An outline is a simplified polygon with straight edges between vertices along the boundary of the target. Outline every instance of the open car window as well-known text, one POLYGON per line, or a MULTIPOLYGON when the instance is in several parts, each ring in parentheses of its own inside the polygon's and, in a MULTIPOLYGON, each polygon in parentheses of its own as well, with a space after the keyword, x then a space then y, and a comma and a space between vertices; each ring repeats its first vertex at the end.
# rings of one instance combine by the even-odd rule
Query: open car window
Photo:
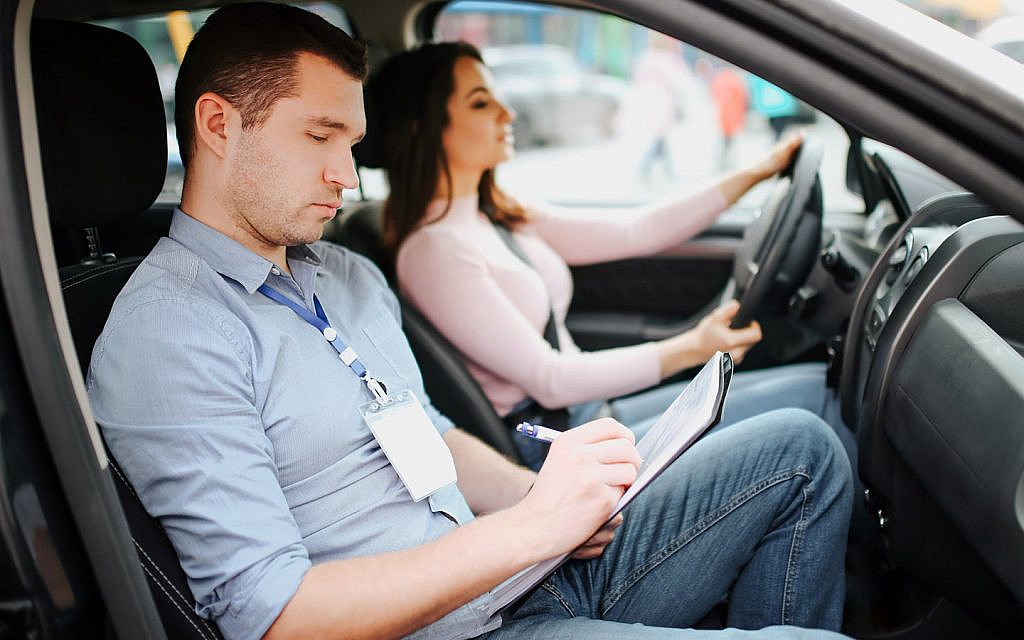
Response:
MULTIPOLYGON (((444 7, 434 25, 435 40, 466 40, 480 48, 505 101, 516 111, 516 156, 498 167, 498 179, 511 193, 571 206, 639 204, 695 187, 726 171, 749 165, 764 157, 781 134, 799 128, 825 143, 826 151, 822 177, 827 211, 863 211, 863 202, 846 188, 845 163, 849 137, 836 122, 785 91, 713 55, 635 23, 601 12, 523 2, 486 2, 459 0, 444 7)), ((741 208, 755 208, 766 195, 755 187, 740 203, 741 208)))

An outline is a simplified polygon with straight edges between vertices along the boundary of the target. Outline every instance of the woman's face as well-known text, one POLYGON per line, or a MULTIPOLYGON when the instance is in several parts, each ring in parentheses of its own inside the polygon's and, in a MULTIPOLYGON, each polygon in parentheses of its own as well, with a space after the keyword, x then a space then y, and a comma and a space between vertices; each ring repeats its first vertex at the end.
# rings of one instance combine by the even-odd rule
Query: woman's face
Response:
POLYGON ((515 112, 496 98, 492 76, 485 66, 473 58, 464 56, 457 59, 453 68, 454 89, 447 103, 449 123, 442 133, 442 143, 451 171, 483 171, 492 168, 512 155, 514 139, 512 129, 515 112))

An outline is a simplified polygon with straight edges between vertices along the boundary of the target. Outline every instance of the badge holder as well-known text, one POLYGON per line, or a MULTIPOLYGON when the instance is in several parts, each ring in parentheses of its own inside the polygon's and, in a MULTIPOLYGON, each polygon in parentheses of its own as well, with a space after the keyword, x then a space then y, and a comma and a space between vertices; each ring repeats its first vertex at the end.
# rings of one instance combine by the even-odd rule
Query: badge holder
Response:
POLYGON ((361 406, 360 413, 390 462, 395 469, 414 501, 419 501, 457 480, 454 462, 449 449, 414 394, 411 390, 402 390, 395 393, 389 393, 389 402, 372 401, 361 406))

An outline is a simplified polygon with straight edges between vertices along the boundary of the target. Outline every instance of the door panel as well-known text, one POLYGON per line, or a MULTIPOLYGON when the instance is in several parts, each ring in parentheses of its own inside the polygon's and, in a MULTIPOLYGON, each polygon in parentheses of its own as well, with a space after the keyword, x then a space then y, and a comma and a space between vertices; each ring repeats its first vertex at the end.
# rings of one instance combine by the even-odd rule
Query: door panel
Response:
POLYGON ((737 224, 737 218, 749 216, 750 212, 730 213, 727 220, 715 225, 696 238, 657 255, 572 268, 575 291, 566 324, 580 348, 591 350, 639 343, 673 335, 696 323, 717 301, 731 274, 733 255, 740 241, 744 224, 737 224))

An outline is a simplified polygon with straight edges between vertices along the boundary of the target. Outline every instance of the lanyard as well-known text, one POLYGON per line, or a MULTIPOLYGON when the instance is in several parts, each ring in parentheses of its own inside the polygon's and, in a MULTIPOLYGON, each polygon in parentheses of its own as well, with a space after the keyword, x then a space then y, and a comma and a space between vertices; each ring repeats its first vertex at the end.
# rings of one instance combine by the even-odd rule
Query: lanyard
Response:
POLYGON ((287 306, 309 324, 315 327, 332 346, 337 352, 341 361, 347 366, 365 383, 367 388, 377 401, 384 405, 390 402, 386 389, 382 383, 370 375, 354 350, 341 339, 337 332, 330 324, 318 298, 314 293, 313 298, 316 315, 311 314, 306 308, 294 302, 266 284, 261 284, 257 290, 265 296, 278 303, 287 306))

